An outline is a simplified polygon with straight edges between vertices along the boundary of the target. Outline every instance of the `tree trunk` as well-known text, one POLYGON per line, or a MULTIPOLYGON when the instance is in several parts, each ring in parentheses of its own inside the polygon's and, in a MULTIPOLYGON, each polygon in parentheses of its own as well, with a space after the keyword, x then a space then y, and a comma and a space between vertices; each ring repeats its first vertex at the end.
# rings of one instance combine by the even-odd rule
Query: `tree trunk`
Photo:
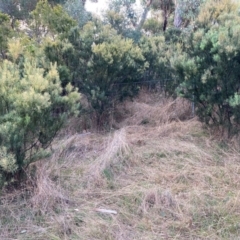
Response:
POLYGON ((182 24, 182 19, 180 15, 180 8, 178 4, 176 2, 175 4, 175 11, 174 15, 175 13, 174 18, 174 25, 176 28, 180 28, 182 24))
POLYGON ((145 22, 147 15, 150 9, 151 3, 152 5, 152 0, 149 0, 148 3, 147 3, 145 8, 142 14, 141 19, 137 27, 137 30, 141 30, 142 27, 145 22))

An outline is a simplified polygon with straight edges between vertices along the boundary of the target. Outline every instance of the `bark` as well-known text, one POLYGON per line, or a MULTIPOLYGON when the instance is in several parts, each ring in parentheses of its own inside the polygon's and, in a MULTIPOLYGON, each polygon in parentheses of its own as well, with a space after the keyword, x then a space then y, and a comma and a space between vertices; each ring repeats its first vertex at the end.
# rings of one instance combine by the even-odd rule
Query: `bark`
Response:
POLYGON ((163 26, 163 30, 165 33, 167 26, 168 21, 167 17, 165 17, 163 26))
POLYGON ((176 28, 180 28, 182 24, 182 19, 180 15, 180 9, 177 3, 175 9, 174 21, 174 25, 176 28))
POLYGON ((151 3, 152 5, 152 0, 149 0, 147 3, 145 8, 142 14, 141 19, 137 27, 137 30, 141 30, 142 27, 146 20, 147 15, 150 9, 151 3))

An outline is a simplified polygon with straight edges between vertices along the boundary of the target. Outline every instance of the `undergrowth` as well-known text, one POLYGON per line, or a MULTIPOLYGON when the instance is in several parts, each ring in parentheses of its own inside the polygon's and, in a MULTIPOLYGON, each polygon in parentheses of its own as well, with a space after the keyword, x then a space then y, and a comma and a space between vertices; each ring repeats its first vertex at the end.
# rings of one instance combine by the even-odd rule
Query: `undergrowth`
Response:
POLYGON ((229 143, 221 144, 209 134, 195 118, 188 119, 189 114, 189 104, 181 100, 152 102, 148 101, 143 102, 139 100, 125 103, 125 117, 119 122, 115 121, 114 126, 119 129, 106 133, 69 133, 56 140, 53 146, 53 152, 51 156, 35 164, 29 171, 29 183, 17 190, 3 190, 0 200, 0 239, 53 239, 81 239, 85 240, 104 239, 130 240, 137 239, 237 239, 240 234, 240 200, 239 196, 240 182, 239 151, 229 143), (102 213, 99 209, 112 210, 118 214, 102 213), (36 178, 31 180, 31 173, 34 169, 36 178), (182 105, 180 112, 175 111, 182 105))

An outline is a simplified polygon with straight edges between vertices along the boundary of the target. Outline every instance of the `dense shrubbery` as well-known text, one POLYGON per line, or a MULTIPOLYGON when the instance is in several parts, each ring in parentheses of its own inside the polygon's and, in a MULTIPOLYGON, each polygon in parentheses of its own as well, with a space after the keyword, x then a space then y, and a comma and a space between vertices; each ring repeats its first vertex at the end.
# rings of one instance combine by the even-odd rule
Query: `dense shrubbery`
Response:
POLYGON ((63 92, 56 67, 56 65, 51 65, 47 73, 43 68, 38 67, 35 59, 25 59, 23 64, 17 64, 4 59, 0 67, 0 148, 0 182, 3 182, 17 172, 19 172, 36 159, 38 153, 49 145, 62 126, 68 115, 75 112, 77 107, 76 103, 80 95, 74 90, 70 84, 66 86, 64 95, 62 95, 63 92))
MULTIPOLYGON (((11 181, 16 176, 21 176, 25 168, 32 162, 38 160, 43 150, 47 148, 63 125, 69 115, 77 113, 78 109, 79 93, 74 89, 70 83, 62 86, 59 76, 56 63, 51 63, 46 59, 42 48, 35 39, 30 40, 27 35, 23 34, 18 38, 15 29, 10 26, 10 19, 6 15, 2 14, 0 16, 2 20, 0 39, 1 45, 2 58, 0 62, 0 187, 6 182, 11 181)), ((41 4, 46 3, 43 0, 41 4)), ((57 8, 58 11, 62 8, 57 8)))
POLYGON ((49 41, 45 47, 45 53, 50 61, 58 63, 61 80, 63 84, 70 82, 79 88, 80 92, 85 94, 93 110, 96 117, 97 125, 107 121, 108 112, 116 101, 122 100, 129 96, 134 96, 139 89, 131 83, 139 81, 148 65, 139 46, 130 39, 125 39, 112 28, 108 25, 103 25, 98 19, 94 19, 84 25, 81 30, 77 27, 71 29, 65 39, 58 39, 55 41, 49 41))
POLYGON ((0 13, 0 109, 1 113, 0 122, 0 172, 2 179, 7 178, 25 167, 36 158, 38 151, 48 146, 68 115, 76 111, 78 107, 77 100, 79 95, 73 87, 86 96, 90 106, 89 110, 95 118, 98 126, 108 122, 109 113, 119 101, 137 94, 141 82, 155 80, 160 81, 166 92, 172 95, 178 94, 195 102, 198 116, 206 123, 220 126, 231 134, 239 128, 240 118, 239 110, 240 106, 239 88, 240 68, 240 45, 239 41, 240 25, 239 7, 230 0, 210 0, 203 4, 201 0, 182 0, 174 7, 173 1, 149 1, 141 15, 133 7, 134 1, 115 0, 111 6, 111 11, 106 12, 103 20, 93 16, 84 9, 84 1, 80 2, 75 0, 55 1, 40 0, 27 4, 23 1, 9 2, 1 0, 0 5, 1 11, 10 15, 0 13), (25 30, 19 30, 17 19, 24 19, 27 24, 25 30), (156 12, 146 22, 146 14, 152 8, 156 12), (27 10, 29 14, 24 14, 27 10))
POLYGON ((179 93, 183 96, 195 102, 197 107, 197 113, 201 120, 208 124, 221 127, 223 129, 227 129, 229 135, 236 133, 239 129, 240 118, 239 111, 239 91, 240 87, 239 83, 240 75, 240 43, 239 39, 240 31, 240 16, 238 12, 238 7, 229 0, 223 0, 216 6, 214 1, 209 1, 201 10, 196 23, 196 28, 185 41, 183 51, 175 63, 176 70, 180 77, 183 81, 178 88, 179 93))

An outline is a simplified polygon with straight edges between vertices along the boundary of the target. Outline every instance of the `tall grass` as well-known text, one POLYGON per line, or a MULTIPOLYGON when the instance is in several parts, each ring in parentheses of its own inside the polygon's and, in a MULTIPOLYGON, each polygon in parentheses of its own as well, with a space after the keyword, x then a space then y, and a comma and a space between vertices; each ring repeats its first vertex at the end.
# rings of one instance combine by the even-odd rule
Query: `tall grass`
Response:
POLYGON ((240 234, 240 169, 239 164, 240 152, 230 144, 220 142, 210 135, 195 118, 191 118, 190 104, 181 100, 166 100, 153 101, 144 95, 132 102, 125 102, 123 107, 119 106, 119 113, 114 125, 120 129, 109 133, 67 134, 54 142, 52 156, 36 164, 36 179, 21 189, 2 193, 0 209, 0 239, 82 239, 86 240, 103 239, 132 240, 137 239, 237 239, 240 234), (114 210, 117 214, 100 213, 99 209, 114 210))

